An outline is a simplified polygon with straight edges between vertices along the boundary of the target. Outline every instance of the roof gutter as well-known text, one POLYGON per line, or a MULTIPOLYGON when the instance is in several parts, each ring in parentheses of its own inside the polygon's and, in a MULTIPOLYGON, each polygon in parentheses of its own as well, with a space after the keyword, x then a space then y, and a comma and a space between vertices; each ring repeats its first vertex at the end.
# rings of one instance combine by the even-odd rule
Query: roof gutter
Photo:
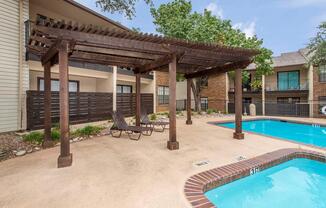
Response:
POLYGON ((121 24, 106 17, 81 4, 76 2, 77 1, 71 0, 63 0, 66 2, 82 10, 100 18, 107 22, 116 26, 117 27, 118 27, 123 30, 131 31, 128 27, 124 26, 121 24))

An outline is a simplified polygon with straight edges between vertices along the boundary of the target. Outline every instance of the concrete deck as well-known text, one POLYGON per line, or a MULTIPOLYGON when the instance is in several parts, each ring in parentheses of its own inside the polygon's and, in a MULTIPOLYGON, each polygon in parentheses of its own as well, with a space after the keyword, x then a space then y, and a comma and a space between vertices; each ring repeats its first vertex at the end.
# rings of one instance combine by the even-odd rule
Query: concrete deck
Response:
MULTIPOLYGON (((55 168, 59 151, 58 147, 42 151, 0 163, 0 207, 82 207, 147 208, 170 208, 191 207, 185 197, 183 191, 184 184, 188 177, 199 172, 237 161, 237 157, 242 156, 248 158, 279 149, 300 146, 293 143, 251 134, 245 134, 246 139, 241 141, 232 139, 233 130, 207 124, 206 122, 229 119, 233 117, 224 118, 194 118, 191 126, 185 125, 185 120, 179 119, 177 123, 177 132, 181 150, 169 151, 166 147, 168 136, 168 131, 161 133, 155 133, 150 137, 144 137, 139 141, 130 141, 126 135, 120 139, 105 136, 72 144, 71 147, 74 161, 72 167, 60 169, 55 168), (199 167, 195 166, 194 163, 203 160, 208 160, 209 164, 199 167)), ((326 120, 318 119, 295 119, 300 120, 317 122, 326 124, 326 120)), ((302 148, 320 150, 301 145, 302 148)))

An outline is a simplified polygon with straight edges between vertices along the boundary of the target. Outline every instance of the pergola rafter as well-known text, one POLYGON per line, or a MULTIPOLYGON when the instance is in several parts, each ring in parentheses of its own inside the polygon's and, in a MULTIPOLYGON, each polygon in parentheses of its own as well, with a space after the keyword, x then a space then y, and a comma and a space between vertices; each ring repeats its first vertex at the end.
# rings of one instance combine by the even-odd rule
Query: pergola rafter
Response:
MULTIPOLYGON (((191 88, 190 79, 197 77, 219 73, 223 73, 232 70, 237 70, 237 74, 235 82, 238 90, 241 85, 241 80, 238 69, 244 68, 252 62, 252 58, 259 53, 258 51, 239 48, 228 47, 216 44, 196 42, 172 38, 167 38, 156 35, 138 33, 127 31, 120 31, 102 28, 90 25, 80 25, 76 23, 61 21, 57 21, 48 19, 38 19, 32 29, 32 34, 29 41, 28 48, 29 52, 40 56, 44 69, 46 79, 45 86, 46 111, 49 111, 50 76, 50 72, 51 66, 57 63, 59 64, 60 82, 60 117, 61 139, 61 153, 58 160, 58 166, 63 167, 71 165, 72 159, 69 147, 69 134, 68 69, 68 60, 117 66, 132 68, 136 76, 136 123, 140 126, 140 98, 141 74, 156 70, 169 71, 169 107, 170 117, 169 139, 167 146, 170 150, 179 149, 179 144, 176 137, 176 73, 183 73, 187 79, 187 124, 192 124, 191 118, 190 97, 191 88)), ((236 117, 237 121, 237 129, 234 138, 242 138, 241 125, 241 109, 237 109, 236 117)), ((50 112, 45 112, 46 118, 45 128, 48 136, 51 127, 50 112)), ((241 93, 236 92, 237 101, 240 102, 241 93)), ((242 108, 238 102, 237 108, 242 108)))

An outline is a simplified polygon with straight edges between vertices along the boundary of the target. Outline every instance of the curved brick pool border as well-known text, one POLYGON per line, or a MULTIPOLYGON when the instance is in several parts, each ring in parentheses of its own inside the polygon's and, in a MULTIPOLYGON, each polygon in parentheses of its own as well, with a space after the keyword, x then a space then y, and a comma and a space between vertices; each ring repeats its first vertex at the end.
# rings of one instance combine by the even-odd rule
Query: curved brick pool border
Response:
POLYGON ((191 204, 195 208, 211 208, 216 207, 205 197, 204 193, 210 190, 233 181, 250 175, 250 171, 258 167, 260 171, 268 168, 293 159, 298 158, 306 158, 324 162, 326 163, 326 155, 318 152, 300 149, 282 149, 276 151, 264 154, 250 159, 227 165, 206 171, 197 174, 192 176, 186 181, 185 185, 184 190, 186 197, 191 204))

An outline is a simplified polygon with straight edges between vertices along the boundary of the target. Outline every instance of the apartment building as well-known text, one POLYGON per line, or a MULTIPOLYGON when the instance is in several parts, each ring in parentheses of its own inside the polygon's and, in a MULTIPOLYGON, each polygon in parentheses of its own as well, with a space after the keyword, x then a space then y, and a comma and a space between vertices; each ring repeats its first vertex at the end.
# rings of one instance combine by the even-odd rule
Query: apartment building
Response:
MULTIPOLYGON (((258 89, 251 88, 251 82, 255 74, 255 64, 249 65, 246 70, 249 74, 249 79, 243 83, 243 112, 249 114, 249 104, 253 103, 256 107, 256 111, 258 115, 296 116, 309 117, 326 117, 320 111, 322 106, 326 105, 326 66, 308 66, 307 49, 301 49, 295 52, 283 53, 279 56, 273 58, 273 74, 262 77, 262 87, 258 89)), ((222 74, 203 78, 201 85, 201 101, 203 110, 209 108, 224 112, 234 113, 234 82, 233 78, 227 74, 222 74)), ((185 99, 182 96, 183 93, 179 93, 179 100, 185 99)), ((178 87, 181 88, 181 82, 178 87)))
MULTIPOLYGON (((3 1, 0 5, 0 25, 2 29, 0 32, 0 54, 0 132, 23 130, 36 127, 35 122, 43 123, 43 113, 42 106, 37 105, 42 101, 42 92, 44 89, 44 71, 40 61, 40 58, 29 53, 25 46, 33 27, 34 21, 42 21, 43 18, 51 18, 71 23, 72 26, 77 23, 86 25, 95 25, 98 27, 119 30, 130 30, 119 23, 107 18, 72 0, 53 0, 49 1, 39 0, 9 0, 3 1)), ((117 95, 115 103, 108 105, 110 110, 117 108, 121 108, 127 112, 132 114, 135 100, 133 93, 135 93, 135 76, 131 70, 124 69, 111 66, 79 62, 69 62, 69 91, 77 96, 87 96, 88 101, 95 96, 100 97, 108 97, 108 102, 115 102, 110 96, 117 95)), ((157 110, 166 110, 168 95, 168 81, 164 72, 155 72, 141 77, 141 93, 145 94, 147 101, 151 106, 150 113, 157 110)), ((54 96, 59 89, 58 72, 58 66, 53 66, 51 70, 51 88, 54 96)), ((93 116, 92 121, 98 120, 102 118, 97 118, 93 116)), ((53 106, 54 111, 59 106, 53 106)), ((86 117, 87 112, 83 112, 86 117)), ((55 111, 52 115, 56 116, 55 111)), ((82 121, 75 120, 77 123, 82 121)))

